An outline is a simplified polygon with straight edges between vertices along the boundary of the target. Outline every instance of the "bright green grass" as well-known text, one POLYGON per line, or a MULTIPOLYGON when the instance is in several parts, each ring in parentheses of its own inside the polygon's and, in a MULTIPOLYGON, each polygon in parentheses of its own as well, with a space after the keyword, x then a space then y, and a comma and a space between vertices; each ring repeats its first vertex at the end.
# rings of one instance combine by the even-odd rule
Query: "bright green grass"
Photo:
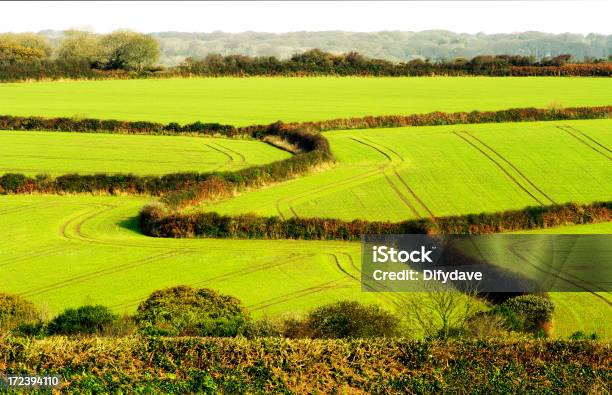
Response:
POLYGON ((17 172, 30 175, 39 174, 59 175, 69 173, 102 173, 166 174, 176 172, 195 171, 200 172, 237 169, 287 158, 290 154, 258 141, 202 137, 121 135, 45 132, 0 131, 0 173, 17 172))
MULTIPOLYGON (((134 313, 138 302, 154 290, 180 284, 214 288, 242 299, 255 316, 302 313, 318 305, 343 299, 358 300, 365 303, 379 303, 391 310, 404 298, 402 294, 362 292, 359 281, 360 243, 337 242, 185 239, 159 239, 142 236, 136 229, 135 216, 141 206, 147 202, 147 198, 83 196, 19 196, 0 196, 0 282, 2 292, 19 293, 44 308, 52 315, 66 308, 88 303, 100 303, 111 307, 118 312, 134 313)), ((555 318, 555 334, 566 336, 577 330, 596 332, 603 336, 612 337, 609 320, 610 308, 602 299, 586 293, 552 294, 557 307, 555 318)), ((587 231, 611 233, 610 224, 584 226, 587 231)))
POLYGON ((232 199, 209 205, 204 209, 228 213, 253 212, 264 215, 315 217, 336 217, 345 219, 400 220, 427 216, 431 213, 436 216, 498 211, 573 201, 585 203, 612 199, 612 154, 590 140, 588 145, 558 127, 571 127, 584 133, 605 147, 612 148, 612 119, 582 121, 491 124, 339 131, 326 133, 337 161, 335 167, 278 185, 245 194, 232 199))
POLYGON ((287 241, 156 239, 143 236, 136 231, 135 216, 147 199, 122 197, 67 196, 0 196, 0 282, 3 291, 19 293, 38 304, 46 306, 52 314, 66 307, 86 303, 102 303, 119 312, 133 312, 138 302, 156 289, 181 284, 210 287, 240 297, 255 314, 299 313, 312 306, 340 299, 358 299, 366 302, 389 301, 392 297, 361 292, 358 280, 359 271, 350 263, 359 257, 359 245, 337 242, 310 242, 287 241))
POLYGON ((306 121, 370 115, 397 114, 409 114, 436 111, 450 111, 492 110, 521 107, 548 107, 552 102, 568 106, 612 105, 612 78, 509 78, 475 77, 397 78, 321 77, 317 78, 208 78, 153 80, 72 81, 0 84, 0 113, 14 115, 71 116, 169 122, 212 121, 240 125, 278 121, 306 121))

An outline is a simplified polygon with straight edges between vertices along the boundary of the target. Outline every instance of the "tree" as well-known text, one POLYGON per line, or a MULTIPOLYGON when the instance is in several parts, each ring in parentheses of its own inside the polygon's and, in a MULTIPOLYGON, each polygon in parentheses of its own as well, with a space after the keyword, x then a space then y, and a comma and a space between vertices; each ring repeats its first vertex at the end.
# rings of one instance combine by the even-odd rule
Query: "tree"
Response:
POLYGON ((455 333, 465 331, 469 320, 478 309, 478 304, 475 298, 477 293, 470 290, 459 291, 449 286, 437 283, 432 283, 425 292, 413 293, 408 295, 399 307, 399 311, 412 329, 422 332, 428 338, 440 338, 445 339, 450 337, 455 333))
POLYGON ((93 66, 95 67, 100 65, 102 56, 102 49, 100 43, 100 36, 87 32, 75 30, 70 30, 65 33, 65 38, 61 41, 58 53, 58 58, 63 59, 83 59, 89 62, 93 66))
POLYGON ((104 68, 109 69, 122 69, 126 70, 133 69, 141 71, 147 66, 151 65, 158 60, 160 52, 159 43, 153 37, 139 33, 127 31, 117 31, 103 36, 100 41, 101 52, 103 53, 103 60, 104 68))
POLYGON ((49 57, 51 53, 51 48, 48 42, 44 37, 29 33, 20 34, 6 33, 0 35, 0 67, 17 63, 28 62, 49 57))

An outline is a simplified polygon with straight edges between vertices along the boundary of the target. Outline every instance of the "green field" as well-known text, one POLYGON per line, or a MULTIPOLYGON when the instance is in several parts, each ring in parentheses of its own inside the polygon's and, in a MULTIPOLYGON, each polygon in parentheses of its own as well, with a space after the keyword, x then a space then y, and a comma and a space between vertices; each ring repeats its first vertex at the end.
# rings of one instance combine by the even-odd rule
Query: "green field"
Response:
MULTIPOLYGON (((135 217, 146 198, 85 196, 0 196, 0 281, 3 291, 18 293, 42 306, 51 314, 86 303, 100 303, 112 307, 115 311, 132 313, 139 302, 154 290, 168 286, 183 284, 213 288, 240 297, 256 316, 301 313, 315 306, 341 299, 354 299, 369 303, 380 303, 392 310, 402 294, 362 292, 359 280, 360 244, 340 242, 180 239, 156 239, 143 236, 137 231, 135 217)), ((588 293, 551 294, 558 308, 555 317, 555 334, 566 336, 579 329, 588 332, 597 332, 603 336, 612 337, 612 330, 606 320, 612 308, 600 298, 588 293)), ((612 223, 584 226, 587 232, 612 233, 612 223)), ((581 227, 571 227, 572 232, 580 232, 581 227)))
MULTIPOLYGON (((119 312, 133 313, 139 301, 156 289, 181 284, 209 287, 241 298, 255 316, 298 314, 319 305, 345 298, 380 304, 392 310, 402 294, 361 292, 360 282, 360 243, 335 242, 145 238, 137 229, 137 211, 153 197, 0 195, 0 290, 19 293, 54 314, 65 308, 90 303, 102 303, 119 312)), ((251 212, 262 215, 335 217, 344 219, 401 220, 421 217, 497 211, 572 201, 588 203, 597 200, 612 200, 612 119, 601 120, 418 127, 325 132, 338 163, 294 180, 242 193, 234 198, 194 208, 233 214, 251 212)), ((214 121, 239 125, 277 121, 303 121, 367 115, 500 109, 509 107, 603 105, 612 104, 612 80, 589 78, 485 78, 211 78, 159 80, 87 81, 0 84, 0 112, 14 115, 71 116, 171 122, 214 121)), ((258 141, 200 137, 152 136, 0 131, 0 173, 48 174, 114 172, 142 174, 162 174, 181 171, 233 170, 289 157, 287 153, 258 141)), ((580 330, 612 338, 610 294, 555 293, 550 295, 556 304, 554 331, 559 337, 580 330)), ((612 233, 612 222, 543 230, 554 233, 612 233)))
POLYGON ((542 204, 547 205, 572 201, 586 203, 599 200, 609 200, 612 195, 612 155, 596 143, 612 148, 612 119, 582 121, 491 124, 339 131, 325 133, 338 162, 332 170, 313 174, 265 189, 251 192, 226 201, 205 205, 205 209, 228 213, 240 213, 246 210, 263 215, 314 217, 336 217, 344 219, 401 220, 432 215, 438 216, 507 210, 542 204))
POLYGON ((190 171, 205 172, 210 171, 233 170, 287 158, 289 154, 259 141, 230 139, 225 138, 170 136, 146 136, 45 132, 0 131, 0 173, 17 172, 29 175, 42 174, 58 175, 70 173, 125 173, 161 175, 176 172, 190 171))
POLYGON ((278 121, 309 121, 345 117, 392 114, 409 114, 436 111, 457 111, 490 110, 524 107, 546 107, 553 103, 570 106, 609 105, 612 101, 612 78, 544 78, 471 77, 399 78, 321 77, 317 78, 207 78, 152 80, 74 81, 0 84, 0 113, 13 115, 68 116, 171 122, 218 122, 240 125, 278 121))

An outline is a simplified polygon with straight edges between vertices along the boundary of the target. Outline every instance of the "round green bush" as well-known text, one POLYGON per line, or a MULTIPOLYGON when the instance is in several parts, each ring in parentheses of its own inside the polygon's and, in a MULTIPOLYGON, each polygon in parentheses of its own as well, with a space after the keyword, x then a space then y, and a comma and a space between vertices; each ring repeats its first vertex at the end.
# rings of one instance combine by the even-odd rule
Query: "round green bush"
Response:
POLYGON ((52 335, 59 334, 71 335, 74 334, 93 334, 102 332, 113 324, 117 320, 117 316, 107 307, 100 305, 86 305, 75 309, 71 308, 67 309, 48 323, 47 329, 47 333, 52 335))
POLYGON ((316 338, 361 338, 384 337, 392 337, 397 335, 400 321, 398 317, 391 313, 384 310, 376 305, 363 305, 355 301, 341 301, 336 303, 322 306, 312 311, 306 319, 306 323, 310 336, 316 338))
POLYGON ((23 324, 28 324, 32 323, 38 319, 40 315, 39 311, 34 304, 17 295, 4 293, 0 293, 0 330, 9 330, 23 324))
POLYGON ((219 337, 236 336, 249 320, 249 314, 240 300, 232 296, 224 295, 210 289, 197 289, 186 286, 178 286, 156 291, 147 299, 139 305, 136 316, 136 321, 142 332, 149 335, 178 336, 215 336, 219 337))
POLYGON ((500 311, 510 312, 514 315, 513 319, 516 321, 517 317, 522 323, 523 328, 517 328, 526 331, 535 331, 541 329, 545 323, 551 320, 554 309, 554 304, 546 298, 536 295, 522 295, 506 300, 501 306, 500 311))

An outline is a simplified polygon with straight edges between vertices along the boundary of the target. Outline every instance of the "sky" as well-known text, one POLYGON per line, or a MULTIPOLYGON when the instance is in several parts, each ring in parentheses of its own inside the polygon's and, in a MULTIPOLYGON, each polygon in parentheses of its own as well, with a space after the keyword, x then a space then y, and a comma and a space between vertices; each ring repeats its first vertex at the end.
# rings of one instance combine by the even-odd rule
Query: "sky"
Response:
POLYGON ((62 30, 73 28, 85 28, 99 33, 103 33, 122 28, 148 33, 162 31, 207 32, 217 31, 232 32, 254 31, 263 32, 318 31, 336 30, 368 32, 389 30, 418 31, 433 29, 441 29, 464 33, 508 33, 524 31, 540 31, 552 33, 589 33, 612 34, 612 24, 609 19, 612 14, 612 1, 549 1, 542 1, 349 1, 271 1, 173 2, 159 1, 31 2, 24 1, 0 2, 0 31, 27 32, 47 29, 62 30))

